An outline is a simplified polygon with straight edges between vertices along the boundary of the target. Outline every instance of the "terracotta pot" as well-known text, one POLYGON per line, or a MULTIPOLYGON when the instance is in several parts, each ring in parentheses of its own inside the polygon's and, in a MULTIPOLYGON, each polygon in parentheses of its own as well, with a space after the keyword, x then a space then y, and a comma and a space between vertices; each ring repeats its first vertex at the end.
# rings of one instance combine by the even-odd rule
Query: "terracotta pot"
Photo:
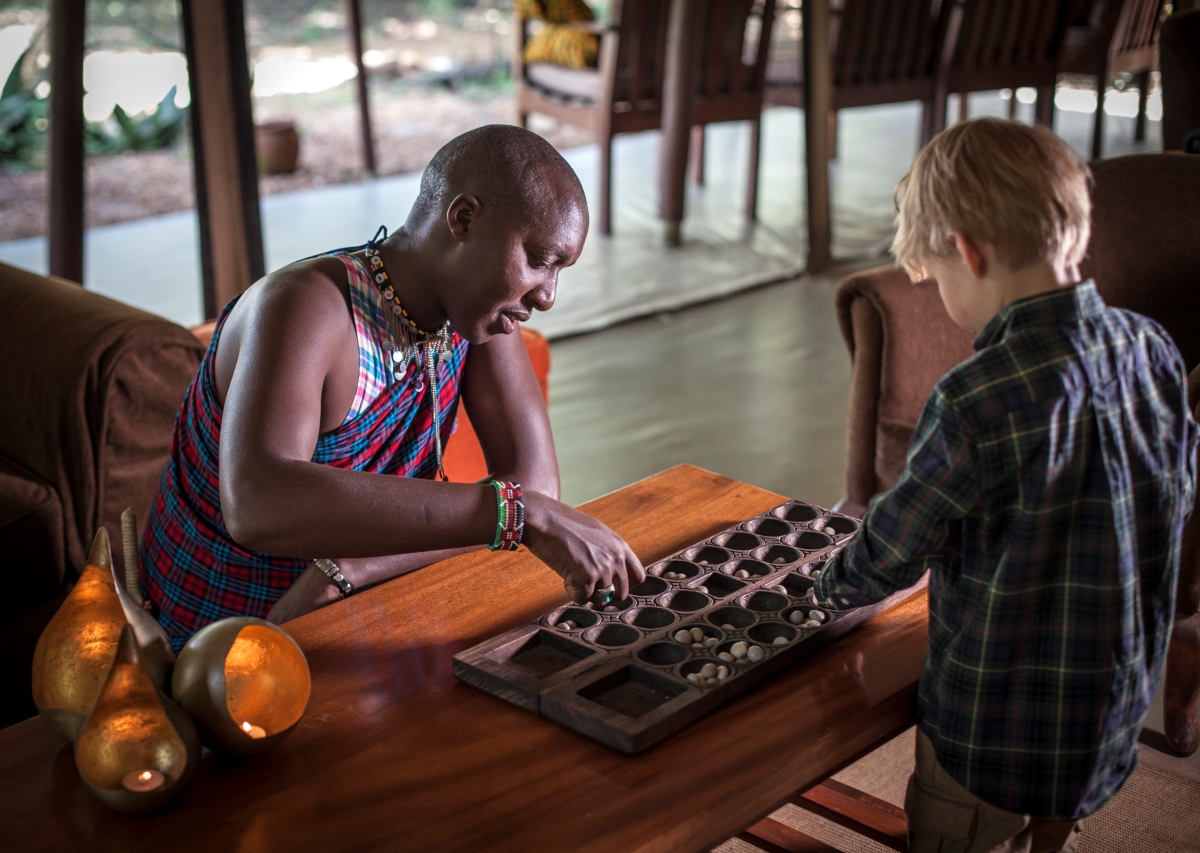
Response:
POLYGON ((297 168, 299 156, 299 136, 293 122, 289 120, 282 120, 255 125, 255 138, 259 171, 264 174, 274 174, 293 173, 297 168))

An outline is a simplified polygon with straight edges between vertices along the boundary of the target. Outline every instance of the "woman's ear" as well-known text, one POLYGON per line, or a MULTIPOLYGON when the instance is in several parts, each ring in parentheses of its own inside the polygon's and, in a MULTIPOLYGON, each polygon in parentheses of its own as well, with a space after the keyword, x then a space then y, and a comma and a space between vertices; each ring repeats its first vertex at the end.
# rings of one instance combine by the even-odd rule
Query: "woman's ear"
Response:
POLYGON ((978 241, 970 235, 965 233, 953 233, 950 238, 951 243, 973 277, 978 279, 986 276, 988 271, 988 262, 978 241))

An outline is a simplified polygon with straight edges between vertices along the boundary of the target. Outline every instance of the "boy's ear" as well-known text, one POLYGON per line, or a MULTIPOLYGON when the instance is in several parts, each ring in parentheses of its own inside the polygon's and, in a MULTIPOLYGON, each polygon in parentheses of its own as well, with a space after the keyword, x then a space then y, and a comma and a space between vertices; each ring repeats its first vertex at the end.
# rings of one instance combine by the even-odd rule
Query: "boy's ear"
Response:
POLYGON ((447 223, 454 238, 460 242, 464 241, 478 216, 480 209, 480 203, 477 197, 469 194, 459 194, 450 204, 447 211, 447 223))
POLYGON ((974 237, 965 233, 953 233, 950 238, 952 244, 973 277, 982 278, 988 274, 988 263, 980 244, 974 237))

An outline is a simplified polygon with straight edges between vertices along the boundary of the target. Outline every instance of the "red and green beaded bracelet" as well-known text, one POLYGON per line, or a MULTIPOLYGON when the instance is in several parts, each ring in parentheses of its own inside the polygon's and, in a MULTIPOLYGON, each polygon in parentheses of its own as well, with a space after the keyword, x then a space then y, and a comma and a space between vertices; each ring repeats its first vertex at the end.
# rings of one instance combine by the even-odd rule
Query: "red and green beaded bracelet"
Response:
POLYGON ((497 516, 496 535, 490 550, 517 550, 522 540, 524 521, 524 508, 521 485, 492 479, 491 484, 495 491, 497 502, 497 516))

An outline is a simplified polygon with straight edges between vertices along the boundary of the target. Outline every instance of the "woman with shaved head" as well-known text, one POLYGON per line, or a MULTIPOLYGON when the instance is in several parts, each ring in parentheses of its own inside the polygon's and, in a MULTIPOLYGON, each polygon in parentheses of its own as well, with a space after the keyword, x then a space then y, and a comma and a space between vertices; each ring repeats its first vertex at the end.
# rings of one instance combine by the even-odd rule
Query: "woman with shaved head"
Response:
POLYGON ((645 574, 628 545, 603 524, 559 502, 559 476, 547 414, 517 324, 553 306, 559 272, 577 260, 588 231, 588 211, 578 177, 548 142, 517 127, 488 125, 455 138, 436 154, 422 177, 419 196, 403 226, 389 237, 383 229, 362 249, 316 256, 269 274, 224 308, 206 356, 178 415, 172 450, 142 543, 143 585, 154 612, 177 648, 205 624, 227 616, 252 615, 282 622, 367 586, 475 547, 516 548, 521 542, 558 574, 576 602, 610 592, 621 599, 645 574), (460 395, 469 409, 492 476, 485 483, 463 484, 439 481, 442 448, 452 429, 460 395))

